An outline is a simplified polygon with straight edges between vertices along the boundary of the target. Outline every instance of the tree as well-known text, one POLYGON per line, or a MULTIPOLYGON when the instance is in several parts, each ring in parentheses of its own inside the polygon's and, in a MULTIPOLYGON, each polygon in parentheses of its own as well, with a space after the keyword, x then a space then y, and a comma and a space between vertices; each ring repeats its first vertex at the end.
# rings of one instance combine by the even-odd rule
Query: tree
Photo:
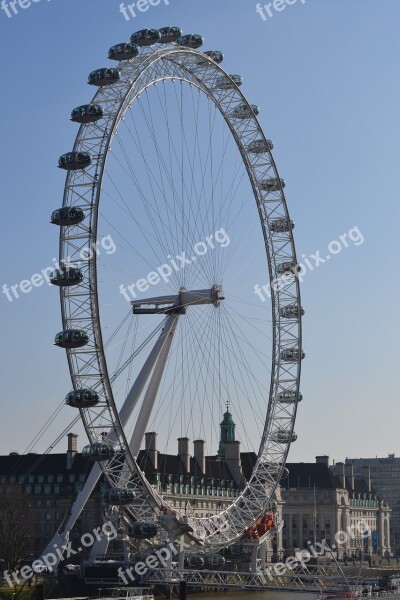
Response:
POLYGON ((0 486, 0 557, 6 569, 10 571, 14 571, 31 550, 33 527, 32 511, 30 505, 30 496, 23 491, 17 484, 5 484, 0 486))

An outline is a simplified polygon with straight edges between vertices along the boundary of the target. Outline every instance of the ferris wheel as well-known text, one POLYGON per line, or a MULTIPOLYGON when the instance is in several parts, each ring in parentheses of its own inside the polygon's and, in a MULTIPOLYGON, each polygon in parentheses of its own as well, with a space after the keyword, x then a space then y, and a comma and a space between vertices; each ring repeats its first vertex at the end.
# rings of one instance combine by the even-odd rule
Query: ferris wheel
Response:
POLYGON ((272 155, 273 144, 264 134, 258 119, 259 107, 249 103, 241 91, 242 77, 223 70, 221 51, 199 51, 204 41, 200 35, 184 35, 177 26, 145 30, 133 34, 130 41, 111 47, 108 55, 115 65, 92 71, 88 83, 98 88, 91 102, 74 108, 70 120, 80 125, 72 151, 59 157, 59 167, 68 171, 62 207, 52 213, 51 222, 60 227, 59 268, 51 274, 51 282, 60 288, 62 331, 56 335, 55 344, 66 350, 73 389, 67 396, 67 404, 79 410, 90 443, 82 451, 94 464, 91 477, 93 487, 102 471, 110 486, 104 500, 123 509, 133 522, 161 525, 172 536, 187 535, 207 548, 220 548, 237 540, 269 507, 283 471, 290 444, 296 440, 294 426, 300 391, 302 310, 292 221, 289 216, 284 193, 285 182, 280 177, 272 155), (176 437, 203 440, 209 455, 224 460, 224 445, 218 437, 221 418, 226 408, 238 426, 236 434, 246 452, 255 452, 256 460, 229 506, 207 517, 168 506, 158 486, 147 479, 137 460, 146 432, 156 431, 166 451, 176 437), (259 283, 264 284, 262 300, 253 292, 259 283))

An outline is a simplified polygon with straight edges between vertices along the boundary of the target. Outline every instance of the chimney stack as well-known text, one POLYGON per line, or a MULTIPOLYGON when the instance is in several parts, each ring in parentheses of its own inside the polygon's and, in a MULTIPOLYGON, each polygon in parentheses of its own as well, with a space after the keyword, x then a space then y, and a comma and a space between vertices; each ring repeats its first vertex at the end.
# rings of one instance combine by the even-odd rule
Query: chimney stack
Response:
POLYGON ((78 435, 74 433, 69 433, 67 437, 68 437, 67 463, 67 470, 71 469, 73 464, 74 458, 78 451, 77 446, 77 441, 78 435))
POLYGON ((340 484, 343 489, 345 489, 346 485, 345 484, 345 466, 343 462, 340 462, 336 463, 335 473, 338 478, 339 478, 340 484))
POLYGON ((237 485, 240 486, 244 483, 244 478, 242 473, 240 455, 240 441, 232 441, 228 442, 225 442, 225 461, 237 485))
POLYGON ((189 442, 189 438, 185 437, 181 438, 178 438, 178 455, 187 472, 189 473, 190 471, 190 465, 189 442))
POLYGON ((146 454, 150 460, 155 470, 159 469, 158 468, 158 456, 156 439, 158 434, 155 432, 146 432, 145 435, 145 448, 146 454))
POLYGON ((206 470, 205 454, 204 452, 205 444, 204 440, 195 440, 194 443, 194 457, 201 474, 204 475, 206 470))
POLYGON ((362 478, 365 483, 366 483, 368 490, 369 494, 371 491, 371 482, 370 467, 368 466, 362 466, 362 478))
POLYGON ((319 464, 324 464, 328 469, 329 467, 329 456, 325 455, 319 455, 321 456, 316 456, 316 463, 319 464))
POLYGON ((347 479, 349 480, 352 492, 354 489, 354 469, 352 464, 348 463, 346 463, 345 466, 345 474, 347 479))

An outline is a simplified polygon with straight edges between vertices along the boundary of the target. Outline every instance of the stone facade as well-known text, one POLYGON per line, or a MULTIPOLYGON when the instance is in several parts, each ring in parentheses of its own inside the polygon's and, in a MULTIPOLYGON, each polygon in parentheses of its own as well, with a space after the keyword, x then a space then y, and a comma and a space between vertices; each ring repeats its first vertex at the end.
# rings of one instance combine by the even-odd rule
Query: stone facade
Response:
POLYGON ((339 558, 364 555, 379 554, 384 556, 391 551, 389 535, 390 523, 390 510, 387 504, 379 499, 371 487, 370 482, 355 478, 352 469, 340 463, 336 465, 335 472, 329 469, 329 457, 317 457, 315 464, 299 463, 287 464, 289 475, 286 482, 282 482, 281 492, 282 498, 282 511, 285 524, 282 533, 281 547, 284 554, 289 554, 325 539, 329 548, 335 546, 335 556, 339 558), (363 535, 362 526, 365 522, 373 535, 367 536, 363 535), (338 533, 343 531, 346 535, 338 533))

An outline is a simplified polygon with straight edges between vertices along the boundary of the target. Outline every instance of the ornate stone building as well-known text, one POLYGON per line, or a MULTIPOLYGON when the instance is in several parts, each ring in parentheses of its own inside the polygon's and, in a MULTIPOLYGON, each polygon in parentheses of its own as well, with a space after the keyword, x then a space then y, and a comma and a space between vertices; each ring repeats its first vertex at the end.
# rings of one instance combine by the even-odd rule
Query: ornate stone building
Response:
MULTIPOLYGON (((306 547, 308 543, 325 539, 329 546, 337 545, 336 537, 340 531, 356 531, 334 550, 339 558, 363 551, 368 554, 389 552, 390 508, 372 490, 370 476, 365 469, 362 479, 355 478, 352 466, 337 463, 334 473, 329 466, 329 457, 317 457, 316 463, 287 463, 289 474, 275 494, 278 507, 276 522, 285 524, 276 536, 263 547, 266 560, 277 559, 306 547), (372 530, 372 536, 365 538, 357 528, 357 524, 362 518, 372 530)), ((212 456, 205 456, 205 441, 195 440, 192 447, 187 437, 177 439, 177 454, 163 454, 157 450, 157 433, 148 431, 145 436, 145 448, 139 452, 138 463, 148 479, 171 506, 186 511, 188 515, 209 516, 220 512, 238 496, 252 473, 257 457, 254 452, 240 452, 240 442, 235 439, 235 425, 228 407, 222 419, 220 441, 217 453, 212 456)), ((32 542, 32 555, 41 552, 67 516, 78 492, 86 480, 91 466, 77 450, 77 435, 70 433, 68 437, 68 449, 66 454, 43 455, 29 454, 22 457, 14 453, 0 458, 0 484, 19 484, 27 494, 27 509, 35 522, 35 536, 32 542)), ((71 541, 78 543, 81 536, 102 524, 104 506, 101 498, 108 484, 101 479, 71 533, 71 541)), ((255 540, 243 540, 249 547, 255 544, 255 540)))
POLYGON ((325 540, 327 545, 331 548, 335 547, 334 555, 340 558, 356 555, 377 553, 384 555, 391 552, 389 535, 390 523, 390 510, 387 503, 379 499, 372 487, 370 478, 366 472, 364 480, 355 478, 352 466, 341 463, 336 464, 334 471, 329 468, 329 456, 318 456, 315 463, 288 463, 289 477, 281 484, 282 510, 285 524, 282 530, 282 546, 284 554, 291 554, 297 549, 307 548, 311 544, 325 540), (372 535, 367 536, 363 534, 363 523, 367 524, 372 535))

